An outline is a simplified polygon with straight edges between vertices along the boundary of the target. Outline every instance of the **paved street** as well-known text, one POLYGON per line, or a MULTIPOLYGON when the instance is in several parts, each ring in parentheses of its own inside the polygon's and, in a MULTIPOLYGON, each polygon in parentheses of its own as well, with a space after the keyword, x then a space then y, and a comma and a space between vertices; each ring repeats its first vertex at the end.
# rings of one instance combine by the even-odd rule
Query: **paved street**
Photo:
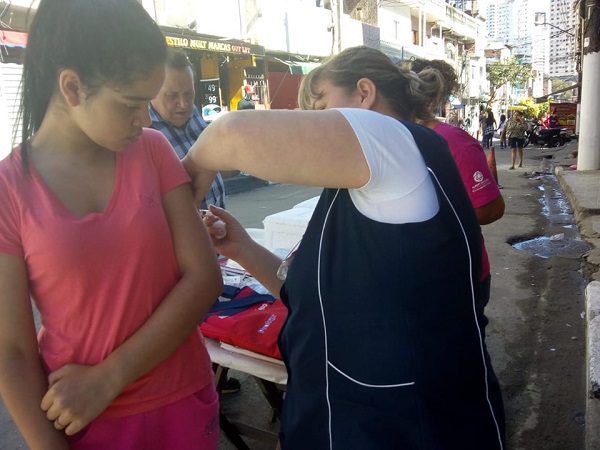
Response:
MULTIPOLYGON (((487 311, 490 321, 487 331, 489 350, 504 391, 507 420, 508 450, 583 450, 584 414, 584 388, 585 328, 583 294, 585 269, 578 249, 563 252, 564 247, 557 247, 545 258, 534 255, 538 247, 527 247, 527 240, 537 238, 542 243, 557 242, 546 238, 562 235, 568 243, 576 233, 568 208, 553 177, 531 175, 547 170, 547 164, 541 161, 542 156, 553 152, 526 147, 524 168, 509 172, 509 150, 496 149, 497 169, 507 207, 505 215, 499 222, 483 227, 492 266, 492 296, 487 311), (512 244, 522 245, 527 251, 516 249, 512 244)), ((265 216, 288 208, 308 198, 318 195, 319 189, 275 185, 228 197, 228 209, 248 227, 260 227, 265 216)), ((270 414, 265 401, 252 379, 236 373, 243 383, 242 392, 223 397, 223 408, 230 416, 247 420, 256 425, 276 430, 276 425, 270 424, 270 414)), ((0 450, 25 448, 5 412, 0 409, 0 450)), ((248 440, 252 449, 265 450, 273 447, 248 440)), ((220 449, 231 450, 233 446, 222 437, 220 449)))

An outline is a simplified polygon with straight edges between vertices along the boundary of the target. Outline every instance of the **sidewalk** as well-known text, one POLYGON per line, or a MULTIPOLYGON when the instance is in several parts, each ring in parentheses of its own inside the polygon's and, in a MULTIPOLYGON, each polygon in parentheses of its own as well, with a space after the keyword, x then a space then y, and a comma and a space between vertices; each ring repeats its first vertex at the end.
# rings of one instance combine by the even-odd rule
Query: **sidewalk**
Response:
POLYGON ((226 195, 231 195, 246 192, 266 186, 270 183, 269 182, 249 175, 243 174, 239 174, 232 177, 224 178, 225 191, 226 195))
POLYGON ((586 399, 586 450, 600 449, 600 280, 600 204, 600 171, 579 171, 568 168, 577 161, 573 154, 577 150, 578 142, 573 142, 558 150, 550 149, 543 150, 541 154, 552 156, 551 161, 554 165, 554 171, 573 208, 581 237, 594 247, 583 256, 595 272, 586 275, 592 280, 585 289, 586 304, 587 330, 586 357, 587 362, 586 399))

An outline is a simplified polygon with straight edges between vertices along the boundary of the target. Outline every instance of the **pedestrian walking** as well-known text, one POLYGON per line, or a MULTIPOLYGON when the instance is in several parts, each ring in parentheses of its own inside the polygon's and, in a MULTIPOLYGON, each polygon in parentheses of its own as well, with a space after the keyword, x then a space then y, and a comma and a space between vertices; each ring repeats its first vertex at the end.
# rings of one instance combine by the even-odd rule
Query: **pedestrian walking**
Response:
POLYGON ((493 113, 491 109, 488 109, 487 112, 486 117, 483 124, 484 128, 483 135, 483 146, 485 150, 489 149, 492 145, 493 141, 493 137, 497 127, 496 121, 493 113))
POLYGON ((507 148, 507 146, 506 135, 504 131, 505 130, 506 120, 506 116, 505 114, 501 114, 499 123, 498 128, 496 131, 499 133, 500 141, 500 149, 507 148))
POLYGON ((508 170, 514 170, 517 154, 519 158, 519 163, 518 167, 521 168, 523 163, 523 149, 526 133, 528 129, 528 125, 523 118, 521 111, 514 111, 512 116, 508 121, 506 125, 506 133, 511 149, 511 165, 508 170))

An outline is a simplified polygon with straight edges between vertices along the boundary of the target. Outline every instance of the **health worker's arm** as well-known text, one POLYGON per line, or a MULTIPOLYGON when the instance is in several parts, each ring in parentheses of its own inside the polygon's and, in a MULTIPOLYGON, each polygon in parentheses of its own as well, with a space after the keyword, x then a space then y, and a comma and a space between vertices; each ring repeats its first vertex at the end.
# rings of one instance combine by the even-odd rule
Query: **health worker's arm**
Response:
POLYGON ((200 168, 211 170, 239 170, 265 180, 285 183, 336 188, 360 188, 369 181, 370 171, 358 139, 351 126, 340 112, 333 110, 311 111, 278 111, 233 111, 214 122, 204 131, 183 160, 184 165, 192 177, 200 168))

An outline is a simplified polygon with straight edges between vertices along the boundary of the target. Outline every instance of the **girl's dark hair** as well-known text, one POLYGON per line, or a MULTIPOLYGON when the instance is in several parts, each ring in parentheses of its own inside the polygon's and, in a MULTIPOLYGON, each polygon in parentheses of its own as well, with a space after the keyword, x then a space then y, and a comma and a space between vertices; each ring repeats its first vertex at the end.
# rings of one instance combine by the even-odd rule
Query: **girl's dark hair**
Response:
POLYGON ((487 114, 487 116, 485 120, 486 125, 493 125, 495 121, 495 118, 491 109, 488 109, 487 114))
POLYGON ((322 93, 314 90, 316 82, 320 80, 327 80, 336 86, 343 87, 351 94, 357 87, 357 82, 362 78, 367 78, 373 82, 381 96, 398 116, 406 120, 428 120, 432 118, 429 108, 429 97, 432 90, 439 90, 443 82, 440 75, 434 75, 430 80, 422 80, 414 73, 403 67, 398 67, 381 51, 365 46, 358 46, 349 48, 334 56, 327 59, 319 66, 307 74, 302 80, 299 91, 298 102, 301 109, 313 109, 315 101, 321 97, 322 93))
POLYGON ((22 91, 19 115, 22 125, 21 143, 24 168, 28 167, 27 145, 29 138, 39 129, 52 97, 56 92, 59 72, 65 69, 75 70, 91 95, 102 85, 122 86, 147 76, 156 67, 165 63, 166 55, 166 41, 158 26, 137 0, 42 0, 30 26, 25 54, 21 87, 22 91))

